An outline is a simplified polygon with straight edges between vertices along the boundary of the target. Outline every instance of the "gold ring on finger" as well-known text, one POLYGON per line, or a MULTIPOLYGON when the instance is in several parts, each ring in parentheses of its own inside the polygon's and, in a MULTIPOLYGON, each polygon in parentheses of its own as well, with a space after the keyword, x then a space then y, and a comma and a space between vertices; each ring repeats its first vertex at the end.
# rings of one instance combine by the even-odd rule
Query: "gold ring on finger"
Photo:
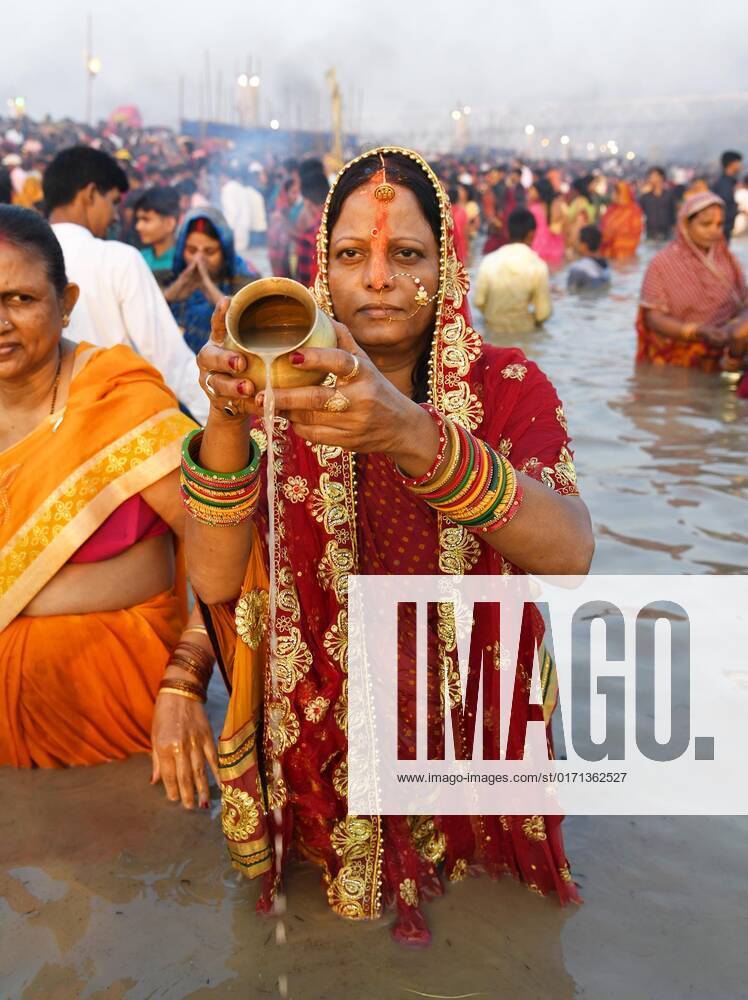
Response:
POLYGON ((356 378, 360 369, 360 363, 358 357, 354 355, 353 358, 353 369, 346 375, 339 375, 336 381, 336 385, 341 385, 348 384, 356 378))
POLYGON ((323 407, 324 411, 338 413, 347 411, 350 407, 350 399, 336 388, 333 395, 327 399, 323 407))
POLYGON ((233 401, 230 400, 224 404, 223 409, 225 413, 229 416, 234 417, 238 415, 238 411, 235 407, 235 405, 233 401))
POLYGON ((204 384, 206 392, 213 398, 218 398, 218 393, 215 389, 211 384, 210 380, 214 375, 219 374, 217 371, 211 371, 206 375, 204 384))

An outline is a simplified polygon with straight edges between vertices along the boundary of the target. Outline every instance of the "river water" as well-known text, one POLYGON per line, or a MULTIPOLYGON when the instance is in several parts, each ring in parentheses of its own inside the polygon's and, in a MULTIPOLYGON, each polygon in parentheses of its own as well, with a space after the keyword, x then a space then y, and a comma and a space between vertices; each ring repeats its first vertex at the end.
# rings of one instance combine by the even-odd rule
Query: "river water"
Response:
MULTIPOLYGON (((566 846, 585 904, 565 911, 509 880, 471 879, 449 887, 445 898, 424 907, 435 938, 430 950, 411 952, 391 942, 385 924, 350 924, 330 914, 316 869, 296 865, 288 878, 287 944, 276 945, 273 922, 254 915, 255 889, 229 867, 220 835, 220 805, 215 791, 210 813, 186 814, 149 786, 149 761, 141 756, 122 763, 69 771, 0 772, 0 996, 11 998, 147 998, 275 997, 283 975, 294 1000, 378 1000, 413 997, 616 998, 746 997, 745 944, 748 939, 748 822, 745 818, 571 817, 565 823, 566 846)), ((591 508, 597 542, 593 573, 748 573, 748 408, 719 377, 676 371, 635 370, 633 322, 641 273, 652 250, 645 247, 638 263, 616 268, 611 293, 595 300, 565 296, 563 273, 554 278, 554 315, 543 331, 518 343, 549 374, 565 404, 583 496, 591 508)), ((209 705, 217 724, 226 697, 214 680, 209 705)), ((748 247, 737 246, 737 254, 748 263, 748 247)))

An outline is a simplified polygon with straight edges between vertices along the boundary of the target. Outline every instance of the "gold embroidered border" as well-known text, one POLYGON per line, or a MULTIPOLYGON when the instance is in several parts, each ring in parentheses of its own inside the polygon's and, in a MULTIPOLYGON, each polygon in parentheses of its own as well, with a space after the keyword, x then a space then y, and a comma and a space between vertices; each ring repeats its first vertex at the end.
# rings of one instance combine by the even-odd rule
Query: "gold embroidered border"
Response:
POLYGON ((12 537, 0 552, 0 592, 2 607, 0 614, 0 630, 6 627, 103 522, 125 501, 179 466, 181 441, 186 431, 193 427, 193 423, 179 411, 170 408, 148 419, 93 456, 66 479, 12 537), (74 505, 82 499, 76 493, 88 477, 98 477, 103 486, 80 511, 73 512, 74 505), (141 438, 145 438, 154 452, 141 461, 136 453, 144 447, 141 438), (69 511, 58 505, 66 496, 70 505, 69 511), (127 471, 122 472, 122 463, 129 464, 127 471))

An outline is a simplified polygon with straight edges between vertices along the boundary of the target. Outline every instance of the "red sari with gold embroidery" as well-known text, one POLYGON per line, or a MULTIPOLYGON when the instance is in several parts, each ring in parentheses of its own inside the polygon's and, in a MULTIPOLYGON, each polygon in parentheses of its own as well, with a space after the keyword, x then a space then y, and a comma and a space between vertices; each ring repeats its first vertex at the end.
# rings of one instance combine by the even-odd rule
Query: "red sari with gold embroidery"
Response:
MULTIPOLYGON (((254 740, 261 723, 232 709, 219 746, 224 790, 224 825, 233 862, 249 875, 266 874, 263 906, 268 906, 277 885, 270 846, 280 832, 283 857, 291 850, 321 866, 331 907, 343 916, 358 920, 381 916, 383 902, 397 905, 396 937, 413 942, 429 940, 418 900, 441 893, 440 873, 457 881, 473 866, 495 876, 508 871, 541 895, 555 891, 561 902, 578 899, 561 840, 560 817, 522 816, 442 817, 347 816, 347 577, 350 572, 378 574, 521 572, 475 535, 447 520, 409 493, 387 458, 376 454, 358 456, 335 447, 305 444, 282 418, 276 418, 276 519, 278 542, 273 572, 277 586, 277 699, 265 675, 261 753, 254 740), (272 760, 281 762, 282 782, 274 779, 272 760), (273 807, 281 808, 280 830, 275 829, 273 807)), ((439 410, 482 437, 512 461, 516 468, 562 494, 576 494, 576 481, 562 407, 550 381, 518 350, 485 346, 469 324, 466 273, 454 254, 449 204, 430 168, 415 154, 409 154, 432 179, 442 207, 442 275, 432 353, 430 397, 439 410)), ((235 648, 242 656, 241 688, 251 687, 245 674, 264 670, 264 642, 257 615, 266 582, 249 572, 235 614, 238 633, 257 648, 248 665, 246 645, 226 638, 227 608, 211 609, 211 619, 223 629, 222 653, 232 663, 235 648)), ((521 639, 517 685, 527 683, 543 627, 539 613, 521 639)), ((327 239, 325 210, 319 242, 319 274, 314 291, 322 307, 333 312, 326 281, 327 239)), ((255 515, 260 541, 267 536, 267 504, 255 515)), ((486 641, 499 635, 497 621, 480 622, 486 641)), ((266 435, 257 427, 252 433, 262 446, 266 435)), ((455 647, 443 647, 450 658, 455 647)))

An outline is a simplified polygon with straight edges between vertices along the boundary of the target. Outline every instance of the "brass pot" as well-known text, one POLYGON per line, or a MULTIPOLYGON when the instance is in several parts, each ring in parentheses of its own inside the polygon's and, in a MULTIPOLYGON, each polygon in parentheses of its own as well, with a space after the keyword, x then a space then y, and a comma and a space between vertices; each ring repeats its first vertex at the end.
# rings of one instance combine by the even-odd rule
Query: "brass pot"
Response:
POLYGON ((271 384, 275 387, 292 387, 321 383, 327 373, 299 369, 290 363, 290 353, 306 347, 336 347, 337 339, 332 322, 328 316, 320 310, 311 294, 302 284, 287 278, 271 277, 253 282, 240 289, 233 297, 226 316, 227 333, 224 345, 247 355, 247 367, 243 374, 252 381, 257 389, 264 389, 266 382, 265 360, 252 348, 261 345, 265 351, 283 350, 273 363, 271 370, 271 384))

